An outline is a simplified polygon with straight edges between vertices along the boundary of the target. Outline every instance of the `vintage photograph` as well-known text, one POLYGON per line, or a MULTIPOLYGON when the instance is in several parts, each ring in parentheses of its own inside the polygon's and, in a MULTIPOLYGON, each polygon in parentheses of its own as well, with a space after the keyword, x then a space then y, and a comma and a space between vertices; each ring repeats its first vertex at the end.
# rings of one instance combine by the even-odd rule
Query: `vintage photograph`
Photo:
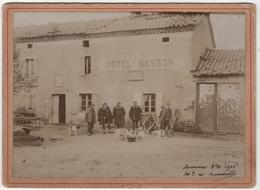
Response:
POLYGON ((226 179, 242 179, 247 175, 246 133, 246 22, 244 13, 133 11, 126 12, 84 11, 71 12, 45 11, 21 11, 13 13, 12 25, 13 29, 13 85, 12 108, 13 113, 12 174, 14 179, 107 179, 150 178, 163 179, 168 178, 221 180, 226 179))

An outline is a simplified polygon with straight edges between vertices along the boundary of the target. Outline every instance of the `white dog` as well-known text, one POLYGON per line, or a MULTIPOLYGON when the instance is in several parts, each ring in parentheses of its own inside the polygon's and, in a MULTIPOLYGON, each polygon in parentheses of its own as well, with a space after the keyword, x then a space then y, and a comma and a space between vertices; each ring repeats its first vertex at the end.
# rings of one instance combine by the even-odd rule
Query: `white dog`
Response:
POLYGON ((164 130, 154 130, 152 133, 152 135, 158 136, 159 137, 164 137, 166 135, 164 130))
POLYGON ((116 138, 121 141, 127 141, 127 137, 130 136, 131 136, 131 132, 128 130, 124 128, 118 128, 120 129, 116 129, 115 134, 116 138))
POLYGON ((79 127, 75 125, 70 125, 68 128, 68 132, 70 136, 78 136, 79 135, 78 131, 79 127))
POLYGON ((145 132, 143 131, 139 131, 136 133, 136 137, 137 141, 144 141, 145 136, 145 132))

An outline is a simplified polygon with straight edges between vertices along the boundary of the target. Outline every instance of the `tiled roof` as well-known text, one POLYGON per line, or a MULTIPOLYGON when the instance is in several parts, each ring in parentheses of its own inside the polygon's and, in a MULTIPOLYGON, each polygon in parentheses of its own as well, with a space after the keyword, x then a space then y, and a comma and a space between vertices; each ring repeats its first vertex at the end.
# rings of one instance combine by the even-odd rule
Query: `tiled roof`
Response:
POLYGON ((229 75, 233 75, 244 74, 245 68, 245 53, 243 50, 239 49, 206 49, 204 53, 200 57, 200 59, 195 69, 190 72, 192 72, 194 76, 214 76, 229 75))
POLYGON ((112 34, 119 35, 138 35, 138 31, 142 30, 149 34, 150 33, 155 33, 163 29, 169 32, 193 31, 195 25, 198 25, 205 14, 185 13, 144 13, 140 14, 132 14, 128 16, 119 18, 98 20, 88 21, 84 22, 58 23, 52 23, 45 25, 35 26, 15 27, 15 37, 19 40, 33 39, 35 40, 41 38, 53 38, 51 40, 60 40, 56 37, 66 36, 75 37, 79 37, 81 34, 81 37, 106 37, 108 36, 103 34, 112 34))

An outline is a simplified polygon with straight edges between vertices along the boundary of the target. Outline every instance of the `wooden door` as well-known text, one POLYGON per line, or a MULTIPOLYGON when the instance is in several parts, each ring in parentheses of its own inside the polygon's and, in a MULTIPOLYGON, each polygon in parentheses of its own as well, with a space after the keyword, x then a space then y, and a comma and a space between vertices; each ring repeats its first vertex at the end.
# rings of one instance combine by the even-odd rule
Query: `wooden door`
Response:
POLYGON ((56 94, 58 95, 53 95, 52 98, 52 123, 64 123, 66 122, 66 118, 65 117, 66 113, 65 94, 56 94))
POLYGON ((65 94, 61 94, 63 95, 59 95, 59 123, 64 123, 66 122, 65 117, 66 110, 65 99, 65 94))
POLYGON ((216 116, 217 112, 216 101, 216 86, 218 85, 210 83, 212 84, 198 84, 197 87, 198 88, 197 91, 198 95, 197 110, 198 115, 197 116, 197 123, 200 128, 201 128, 202 132, 215 132, 216 130, 216 116))

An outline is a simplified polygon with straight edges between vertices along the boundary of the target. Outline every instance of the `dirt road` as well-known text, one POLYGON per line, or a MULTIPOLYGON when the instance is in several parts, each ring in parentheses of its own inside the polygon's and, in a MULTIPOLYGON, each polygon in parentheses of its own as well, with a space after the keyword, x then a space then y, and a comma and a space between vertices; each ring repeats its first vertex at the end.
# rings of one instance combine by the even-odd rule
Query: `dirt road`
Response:
MULTIPOLYGON (((160 138, 156 136, 146 136, 143 142, 137 142, 131 143, 119 141, 114 134, 97 134, 93 136, 88 136, 84 134, 77 136, 67 136, 67 132, 64 128, 60 128, 57 132, 56 136, 58 140, 54 141, 48 140, 42 147, 32 147, 28 146, 20 147, 14 147, 14 177, 21 178, 56 178, 98 178, 121 177, 168 177, 201 176, 220 175, 231 171, 235 172, 233 176, 244 176, 244 157, 243 140, 236 140, 197 137, 188 136, 176 134, 171 138, 160 138), (63 140, 59 140, 58 133, 63 140)), ((41 134, 46 137, 54 133, 49 130, 41 130, 33 132, 35 134, 41 134)))

